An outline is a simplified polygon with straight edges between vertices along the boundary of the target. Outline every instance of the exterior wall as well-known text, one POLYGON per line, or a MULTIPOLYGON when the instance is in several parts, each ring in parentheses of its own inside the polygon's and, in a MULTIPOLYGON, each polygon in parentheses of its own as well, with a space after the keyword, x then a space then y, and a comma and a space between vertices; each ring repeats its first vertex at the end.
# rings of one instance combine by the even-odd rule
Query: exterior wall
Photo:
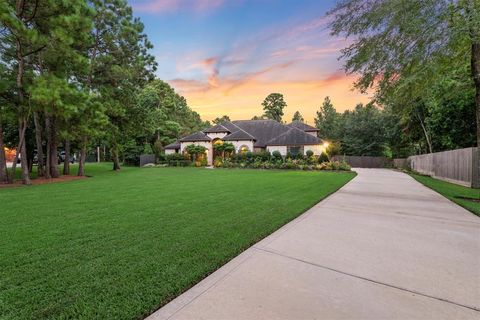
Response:
POLYGON ((221 139, 227 135, 227 133, 207 133, 208 138, 209 137, 213 140, 218 138, 221 139))
MULTIPOLYGON (((315 155, 319 156, 323 152, 325 151, 325 147, 322 145, 304 145, 303 148, 303 154, 305 155, 308 150, 311 150, 314 154, 315 155)), ((271 153, 275 151, 279 151, 282 156, 286 156, 287 154, 287 150, 288 150, 287 146, 267 146, 267 150, 271 153)))
POLYGON ((267 146, 267 151, 270 151, 268 152, 273 153, 275 151, 279 151, 282 156, 286 156, 287 154, 287 146, 267 146))
POLYGON ((241 147, 245 145, 246 146, 248 147, 249 151, 254 152, 254 145, 253 141, 245 140, 241 140, 239 141, 226 141, 233 144, 235 148, 235 152, 238 153, 241 147))
POLYGON ((174 149, 165 149, 165 154, 167 155, 176 153, 176 150, 174 149))
POLYGON ((180 154, 181 153, 183 153, 186 146, 191 145, 197 145, 206 147, 207 149, 206 154, 207 152, 207 161, 208 165, 212 165, 213 163, 213 149, 212 144, 211 142, 203 141, 200 141, 196 142, 181 142, 180 154))
POLYGON ((305 145, 304 148, 304 156, 308 150, 311 150, 314 154, 315 155, 319 156, 320 155, 325 151, 325 147, 322 144, 318 145, 305 145))

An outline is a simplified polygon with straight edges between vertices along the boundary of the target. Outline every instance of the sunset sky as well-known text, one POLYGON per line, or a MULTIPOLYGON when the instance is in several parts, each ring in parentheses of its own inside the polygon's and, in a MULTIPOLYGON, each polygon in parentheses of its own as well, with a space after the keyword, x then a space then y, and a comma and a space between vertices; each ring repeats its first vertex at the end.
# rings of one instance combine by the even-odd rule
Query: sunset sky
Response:
POLYGON ((300 111, 308 123, 312 123, 315 113, 325 96, 329 95, 338 111, 353 108, 357 102, 367 102, 369 97, 352 90, 353 76, 347 76, 342 70, 343 62, 338 60, 340 49, 346 46, 346 40, 329 36, 325 14, 335 4, 332 0, 162 0, 130 0, 135 16, 139 16, 145 25, 145 31, 154 45, 153 53, 159 65, 157 73, 158 77, 170 83, 178 92, 186 97, 190 106, 207 121, 227 113, 232 119, 249 119, 253 116, 262 114, 261 102, 269 93, 278 92, 283 94, 288 105, 283 119, 289 121, 296 110, 300 111))

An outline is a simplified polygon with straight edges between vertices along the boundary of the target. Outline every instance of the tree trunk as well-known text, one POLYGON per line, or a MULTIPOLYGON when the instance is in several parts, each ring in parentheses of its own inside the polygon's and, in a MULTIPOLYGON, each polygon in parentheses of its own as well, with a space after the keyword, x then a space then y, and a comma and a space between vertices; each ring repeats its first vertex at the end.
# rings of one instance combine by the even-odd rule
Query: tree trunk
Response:
POLYGON ((0 184, 7 183, 8 181, 7 169, 6 164, 6 159, 4 145, 3 132, 2 121, 0 117, 0 184))
POLYGON ((64 149, 65 153, 63 170, 63 174, 65 175, 69 175, 70 173, 70 140, 68 139, 66 139, 64 143, 64 149))
POLYGON ((116 171, 120 170, 120 165, 119 156, 118 147, 115 143, 114 146, 112 148, 112 154, 113 166, 113 170, 116 171))
POLYGON ((46 147, 46 156, 45 169, 44 174, 45 172, 45 178, 50 179, 51 177, 51 163, 50 159, 51 155, 50 148, 51 146, 49 142, 51 134, 50 116, 49 116, 47 112, 45 112, 45 128, 47 140, 46 147))
POLYGON ((24 140, 26 127, 21 129, 23 130, 23 134, 20 134, 19 143, 16 150, 16 153, 12 166, 11 174, 9 175, 8 176, 8 181, 9 183, 13 183, 15 179, 16 171, 16 166, 20 155, 20 151, 22 144, 23 146, 24 140))
POLYGON ((477 146, 480 147, 480 42, 473 41, 471 49, 472 49, 471 60, 471 69, 474 82, 475 86, 475 102, 476 108, 477 140, 477 146))
POLYGON ((47 141, 49 155, 50 166, 49 164, 50 170, 50 174, 51 178, 58 178, 59 176, 58 163, 58 159, 57 148, 58 144, 56 130, 56 121, 54 117, 50 117, 50 121, 49 135, 47 141))
POLYGON ((23 138, 23 142, 20 147, 19 145, 19 150, 21 157, 20 161, 21 165, 21 175, 23 184, 28 185, 32 184, 31 183, 31 179, 30 181, 28 162, 27 157, 27 153, 25 137, 25 133, 27 125, 27 121, 24 118, 19 121, 19 140, 23 138))
POLYGON ((427 130, 421 117, 417 112, 416 115, 419 121, 423 131, 429 149, 429 153, 433 153, 433 149, 430 137, 427 130))
POLYGON ((42 128, 38 112, 34 112, 35 135, 36 137, 37 154, 38 164, 37 169, 39 177, 43 177, 45 174, 44 154, 43 149, 42 132, 42 128))
POLYGON ((85 163, 87 152, 87 141, 86 137, 83 137, 82 140, 81 144, 81 148, 79 162, 78 176, 85 176, 85 163))

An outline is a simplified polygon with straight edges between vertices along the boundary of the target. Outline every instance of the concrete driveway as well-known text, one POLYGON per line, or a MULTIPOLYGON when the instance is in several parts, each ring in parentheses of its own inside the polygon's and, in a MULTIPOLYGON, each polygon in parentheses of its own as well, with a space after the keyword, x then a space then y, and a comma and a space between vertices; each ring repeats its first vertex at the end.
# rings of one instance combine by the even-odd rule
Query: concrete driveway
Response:
POLYGON ((384 319, 480 319, 480 219, 467 211, 418 183, 406 174, 384 169, 357 169, 358 176, 336 193, 320 203, 292 222, 247 250, 191 289, 152 315, 147 319, 384 319))

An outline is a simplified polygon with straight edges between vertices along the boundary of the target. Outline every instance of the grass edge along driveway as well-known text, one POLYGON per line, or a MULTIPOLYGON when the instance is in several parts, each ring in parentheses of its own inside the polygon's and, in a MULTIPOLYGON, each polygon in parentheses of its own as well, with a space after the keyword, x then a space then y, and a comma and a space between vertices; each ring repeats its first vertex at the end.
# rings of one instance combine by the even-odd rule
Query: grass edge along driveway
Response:
POLYGON ((459 197, 464 197, 476 199, 480 199, 480 189, 474 189, 440 180, 427 176, 410 173, 413 178, 427 187, 439 193, 448 199, 454 202, 468 210, 474 214, 480 217, 480 202, 475 202, 465 199, 459 197))
POLYGON ((0 189, 0 319, 66 319, 137 319, 148 315, 217 269, 250 246, 289 222, 352 179, 353 173, 221 169, 217 170, 189 168, 123 168, 121 172, 111 172, 109 164, 89 165, 88 172, 93 178, 61 183, 4 189, 0 189))

